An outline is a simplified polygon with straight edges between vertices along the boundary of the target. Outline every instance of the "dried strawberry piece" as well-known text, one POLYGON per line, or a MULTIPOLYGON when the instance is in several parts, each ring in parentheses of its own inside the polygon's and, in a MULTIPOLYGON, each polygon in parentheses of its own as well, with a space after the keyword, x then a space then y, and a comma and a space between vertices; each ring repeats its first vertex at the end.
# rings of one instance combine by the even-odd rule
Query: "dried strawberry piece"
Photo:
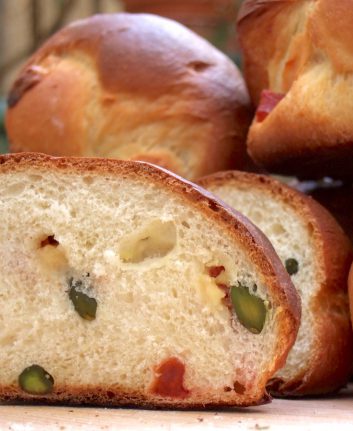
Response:
POLYGON ((225 269, 225 267, 223 266, 210 266, 212 267, 207 267, 208 273, 210 277, 215 278, 219 276, 225 269))
POLYGON ((235 392, 239 393, 240 394, 244 394, 246 390, 246 387, 244 385, 237 381, 235 381, 233 387, 235 392))
POLYGON ((256 113, 256 120, 259 122, 263 122, 268 115, 284 97, 286 95, 282 93, 276 93, 269 90, 263 90, 261 94, 260 100, 256 113))
POLYGON ((154 368, 155 374, 155 379, 153 383, 151 388, 151 392, 157 395, 162 396, 174 398, 185 398, 189 396, 190 391, 184 388, 184 382, 185 366, 177 357, 170 357, 154 368))
POLYGON ((219 283, 217 283, 217 287, 223 291, 225 295, 224 296, 222 300, 223 304, 231 310, 232 310, 232 304, 230 296, 230 287, 225 284, 219 283))

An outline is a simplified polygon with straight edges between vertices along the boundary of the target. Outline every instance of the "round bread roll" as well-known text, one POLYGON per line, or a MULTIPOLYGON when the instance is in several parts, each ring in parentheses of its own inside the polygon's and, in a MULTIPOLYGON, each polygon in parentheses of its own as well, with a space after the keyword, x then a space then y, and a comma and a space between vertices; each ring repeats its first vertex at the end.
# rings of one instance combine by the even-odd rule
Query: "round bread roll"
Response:
POLYGON ((251 174, 246 172, 229 171, 216 173, 198 180, 199 184, 250 219, 270 240, 287 271, 301 299, 302 310, 301 323, 295 344, 291 350, 283 368, 267 383, 272 393, 281 396, 295 396, 314 395, 334 392, 345 385, 351 374, 353 359, 353 338, 349 313, 347 289, 347 279, 352 259, 352 245, 342 229, 329 212, 313 199, 283 184, 268 176, 251 174))
POLYGON ((90 156, 149 161, 169 169, 187 178, 191 178, 229 167, 243 167, 246 135, 251 119, 250 101, 242 76, 232 61, 206 41, 183 26, 171 20, 152 15, 120 13, 94 16, 74 23, 55 34, 30 59, 20 73, 9 94, 6 122, 11 152, 28 151, 43 152, 51 155, 90 156))
POLYGON ((316 178, 326 175, 338 178, 353 178, 353 125, 351 96, 353 88, 353 25, 353 2, 349 0, 341 0, 337 2, 330 0, 287 1, 277 0, 245 0, 238 19, 238 26, 245 66, 245 76, 252 99, 258 108, 248 136, 248 150, 252 158, 259 164, 274 172, 290 174, 308 178, 316 178))

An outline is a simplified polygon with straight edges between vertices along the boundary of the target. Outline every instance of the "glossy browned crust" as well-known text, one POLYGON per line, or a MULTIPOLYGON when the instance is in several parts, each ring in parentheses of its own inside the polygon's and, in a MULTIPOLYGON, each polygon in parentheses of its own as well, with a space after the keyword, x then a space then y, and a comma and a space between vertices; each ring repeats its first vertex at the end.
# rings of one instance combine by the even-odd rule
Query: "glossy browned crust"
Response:
POLYGON ((342 229, 328 211, 313 199, 267 176, 234 171, 217 173, 200 179, 198 183, 202 186, 211 190, 223 184, 246 187, 258 190, 291 207, 308 225, 312 232, 317 254, 317 264, 322 282, 320 290, 312 300, 311 308, 315 319, 315 342, 305 372, 296 376, 292 380, 283 382, 275 378, 269 385, 269 389, 273 394, 283 396, 297 396, 323 394, 335 391, 345 385, 350 377, 353 365, 353 337, 350 320, 347 296, 347 280, 349 268, 352 261, 352 245, 342 229))
MULTIPOLYGON (((109 139, 116 133, 116 126, 123 114, 128 117, 130 112, 121 112, 120 99, 128 98, 131 102, 145 100, 146 108, 167 97, 163 106, 150 113, 148 109, 138 111, 139 127, 150 127, 167 136, 168 131, 163 132, 163 119, 174 119, 183 127, 184 122, 191 127, 209 126, 209 132, 195 131, 194 139, 188 142, 197 163, 189 178, 231 167, 242 168, 245 156, 245 141, 252 114, 249 97, 241 74, 229 59, 205 40, 174 21, 153 15, 121 13, 95 16, 74 23, 56 33, 30 58, 18 76, 9 94, 6 126, 12 152, 27 151, 42 152, 56 156, 105 156, 99 152, 104 140, 109 139), (87 143, 93 139, 93 145, 87 143)), ((160 149, 146 149, 135 150, 132 158, 159 164, 182 175, 182 166, 160 149)), ((116 149, 124 142, 115 142, 116 149)))
MULTIPOLYGON (((103 159, 75 158, 56 158, 36 153, 21 153, 0 156, 0 176, 7 172, 22 172, 28 170, 43 170, 48 172, 107 175, 122 179, 127 178, 141 182, 154 183, 163 189, 167 189, 184 200, 185 204, 190 206, 218 225, 228 237, 234 240, 237 245, 245 248, 268 289, 272 304, 277 309, 278 335, 277 352, 269 362, 268 370, 264 371, 262 380, 252 396, 248 394, 242 395, 235 392, 221 394, 218 400, 210 400, 210 395, 206 394, 199 399, 191 396, 183 400, 171 400, 161 399, 152 394, 136 394, 130 389, 118 389, 110 402, 111 406, 129 404, 149 406, 171 406, 179 408, 189 408, 206 406, 243 405, 254 405, 268 398, 265 390, 266 382, 284 364, 288 353, 295 340, 299 325, 300 315, 300 303, 297 293, 272 246, 264 235, 249 221, 243 216, 223 203, 205 190, 172 174, 167 171, 145 163, 103 159)), ((50 402, 62 401, 71 403, 86 402, 104 404, 107 400, 106 395, 94 395, 98 389, 94 389, 86 400, 85 389, 77 388, 79 396, 74 396, 65 389, 61 392, 41 399, 50 402)), ((12 389, 2 387, 0 391, 0 398, 8 400, 26 400, 30 398, 12 389)))
POLYGON ((269 129, 258 124, 254 125, 249 132, 247 144, 249 154, 255 163, 271 172, 286 175, 293 175, 303 179, 319 179, 325 176, 351 181, 353 177, 353 133, 348 142, 341 141, 336 137, 318 139, 312 131, 316 126, 305 121, 304 128, 296 120, 296 116, 290 118, 289 112, 273 121, 269 129))
POLYGON ((325 176, 348 179, 353 179, 353 130, 349 97, 351 85, 350 77, 353 71, 352 31, 353 7, 351 0, 336 2, 329 0, 245 0, 238 18, 238 28, 244 59, 245 78, 253 101, 257 106, 262 89, 287 94, 263 122, 253 121, 248 137, 248 152, 255 162, 269 171, 309 178, 319 178, 325 176), (310 95, 306 101, 305 93, 310 95))

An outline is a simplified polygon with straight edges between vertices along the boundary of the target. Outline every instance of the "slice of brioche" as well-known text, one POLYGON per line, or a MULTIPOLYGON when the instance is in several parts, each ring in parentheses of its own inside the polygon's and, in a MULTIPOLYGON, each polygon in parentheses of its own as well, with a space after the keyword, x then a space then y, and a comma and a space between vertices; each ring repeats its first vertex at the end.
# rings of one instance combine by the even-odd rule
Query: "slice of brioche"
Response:
POLYGON ((301 324, 296 342, 288 357, 285 367, 280 370, 270 384, 273 393, 284 395, 308 395, 328 393, 341 387, 346 383, 353 365, 353 344, 347 296, 347 275, 352 258, 350 242, 334 218, 319 204, 309 197, 269 177, 239 172, 224 172, 201 179, 199 183, 248 217, 268 236, 279 256, 291 275, 292 280, 300 295, 302 303, 302 315, 301 324))
POLYGON ((233 62, 208 42, 177 22, 156 15, 120 13, 98 15, 72 23, 52 36, 28 61, 17 77, 8 97, 9 108, 6 115, 6 126, 12 152, 27 151, 41 152, 57 156, 82 156, 142 160, 160 165, 190 179, 224 169, 243 169, 246 151, 245 140, 252 116, 249 96, 242 76, 233 62))
POLYGON ((0 327, 0 399, 15 400, 116 405, 133 405, 187 407, 219 405, 247 405, 261 403, 267 399, 265 385, 276 370, 283 365, 296 336, 300 313, 299 300, 289 277, 269 242, 246 218, 227 208, 205 191, 165 171, 144 163, 99 159, 66 159, 26 153, 0 157, 1 232, 0 237, 0 327), (259 301, 264 312, 263 328, 254 333, 252 325, 240 323, 230 301, 231 285, 248 292, 248 300, 259 301))
POLYGON ((349 0, 299 0, 295 1, 281 0, 245 0, 239 13, 238 22, 238 32, 244 60, 244 73, 251 97, 258 109, 248 135, 248 150, 253 160, 270 171, 309 178, 320 178, 324 175, 353 180, 353 127, 351 95, 353 90, 353 25, 353 2, 349 0))

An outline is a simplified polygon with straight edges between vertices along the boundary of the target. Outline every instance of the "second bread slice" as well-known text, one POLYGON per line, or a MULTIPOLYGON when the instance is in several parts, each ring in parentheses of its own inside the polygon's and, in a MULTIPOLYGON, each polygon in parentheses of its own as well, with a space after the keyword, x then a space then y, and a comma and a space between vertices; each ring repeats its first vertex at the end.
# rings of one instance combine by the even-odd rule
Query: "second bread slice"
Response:
POLYGON ((286 366, 280 370, 270 384, 273 393, 284 395, 306 395, 321 394, 333 391, 343 386, 347 381, 352 368, 353 358, 353 345, 347 294, 347 281, 349 266, 352 258, 350 242, 334 218, 319 204, 309 197, 269 177, 241 172, 222 172, 203 178, 199 182, 202 186, 215 193, 226 202, 250 218, 269 238, 289 273, 302 301, 302 318, 297 340, 287 359, 286 366))

